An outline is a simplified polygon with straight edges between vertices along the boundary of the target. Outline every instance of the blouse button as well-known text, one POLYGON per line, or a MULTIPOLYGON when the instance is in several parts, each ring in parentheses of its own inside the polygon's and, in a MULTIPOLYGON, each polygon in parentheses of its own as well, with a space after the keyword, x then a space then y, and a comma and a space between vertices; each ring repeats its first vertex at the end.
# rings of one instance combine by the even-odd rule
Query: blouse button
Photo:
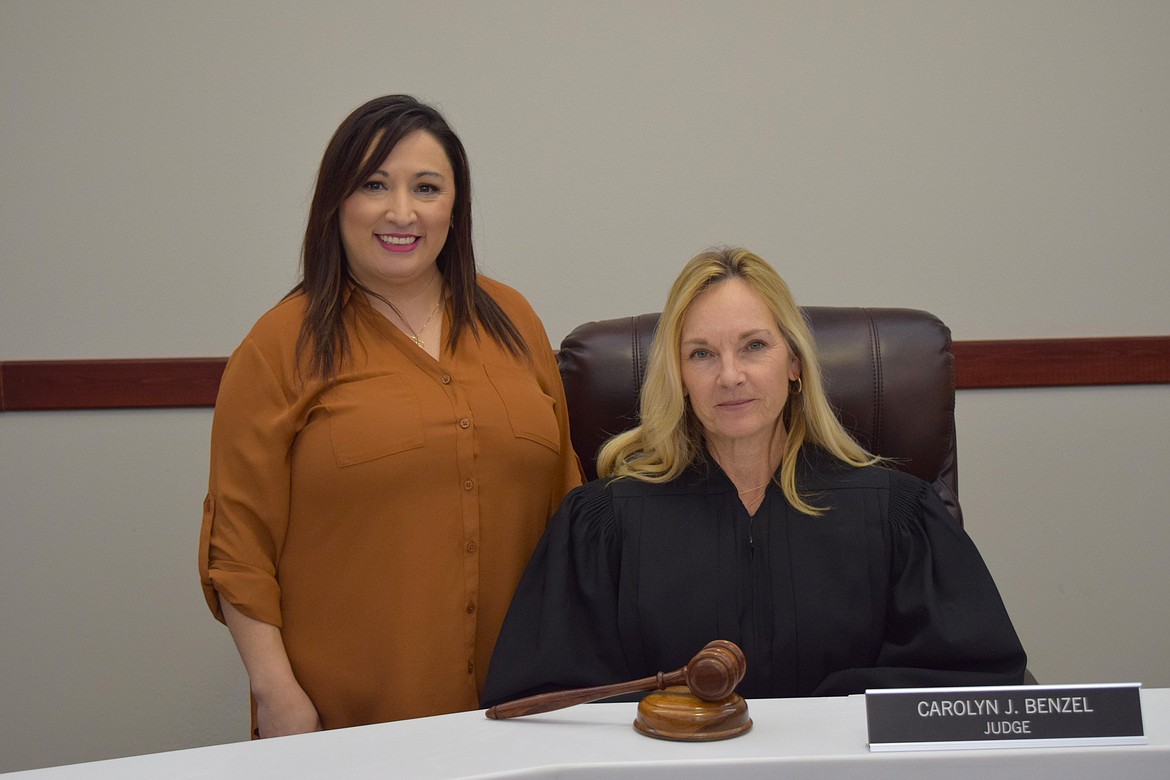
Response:
POLYGON ((464 429, 466 429, 470 426, 471 422, 468 418, 462 418, 459 422, 459 426, 464 429))
POLYGON ((470 490, 475 486, 472 480, 469 479, 464 481, 463 486, 465 490, 470 490))
POLYGON ((449 375, 443 375, 441 379, 442 384, 447 385, 452 382, 452 377, 449 375))
POLYGON ((467 663, 467 670, 468 674, 474 674, 474 663, 470 659, 467 663))
POLYGON ((474 602, 469 602, 466 607, 466 613, 470 614, 474 613, 476 609, 474 602))
POLYGON ((466 549, 468 553, 474 553, 477 549, 477 545, 475 541, 471 541, 466 544, 466 549))

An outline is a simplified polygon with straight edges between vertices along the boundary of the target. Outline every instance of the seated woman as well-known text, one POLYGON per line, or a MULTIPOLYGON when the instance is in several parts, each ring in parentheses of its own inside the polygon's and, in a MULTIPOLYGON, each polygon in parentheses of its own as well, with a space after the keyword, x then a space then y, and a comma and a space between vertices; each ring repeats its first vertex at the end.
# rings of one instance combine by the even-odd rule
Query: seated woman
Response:
POLYGON ((540 692, 630 680, 681 667, 711 639, 737 642, 747 657, 747 674, 737 690, 746 697, 841 695, 882 687, 1020 684, 1027 659, 992 578, 976 548, 927 482, 884 466, 846 434, 827 402, 810 331, 784 281, 765 261, 743 249, 716 249, 694 257, 674 284, 658 325, 641 400, 641 425, 606 442, 598 457, 601 478, 571 492, 550 522, 521 580, 494 651, 482 707, 540 692))

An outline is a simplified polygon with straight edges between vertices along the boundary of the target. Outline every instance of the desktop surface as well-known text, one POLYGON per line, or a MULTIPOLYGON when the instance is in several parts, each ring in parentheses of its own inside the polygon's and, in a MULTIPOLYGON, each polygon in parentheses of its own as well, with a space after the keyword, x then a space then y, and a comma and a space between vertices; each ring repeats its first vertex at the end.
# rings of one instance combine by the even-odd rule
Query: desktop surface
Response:
POLYGON ((874 753, 868 750, 864 696, 748 700, 754 728, 741 736, 717 742, 674 742, 646 737, 633 729, 636 703, 584 704, 555 712, 502 721, 489 720, 479 711, 249 742, 245 742, 12 773, 13 780, 131 780, 162 777, 207 778, 279 777, 283 779, 341 777, 348 779, 402 777, 442 780, 453 778, 719 778, 723 780, 785 776, 807 778, 935 778, 1060 778, 1170 778, 1170 689, 1141 690, 1147 745, 1010 748, 874 753))

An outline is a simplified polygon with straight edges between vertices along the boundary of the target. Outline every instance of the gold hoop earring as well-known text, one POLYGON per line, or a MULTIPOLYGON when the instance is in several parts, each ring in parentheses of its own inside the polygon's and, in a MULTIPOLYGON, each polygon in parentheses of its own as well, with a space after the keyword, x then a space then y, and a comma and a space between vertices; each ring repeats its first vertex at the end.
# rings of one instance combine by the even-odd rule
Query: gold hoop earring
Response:
POLYGON ((793 391, 793 395, 798 395, 802 393, 803 387, 801 376, 797 376, 793 381, 796 385, 793 391))

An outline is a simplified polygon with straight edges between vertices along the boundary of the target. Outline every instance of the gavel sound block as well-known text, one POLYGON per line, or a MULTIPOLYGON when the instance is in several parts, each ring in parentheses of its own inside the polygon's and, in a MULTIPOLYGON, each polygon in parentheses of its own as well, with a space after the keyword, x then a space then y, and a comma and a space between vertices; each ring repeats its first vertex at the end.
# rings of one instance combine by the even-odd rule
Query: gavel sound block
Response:
POLYGON ((752 727, 745 700, 733 691, 746 672, 746 658, 738 646, 726 640, 716 640, 709 643, 685 666, 677 670, 629 682, 541 694, 496 705, 486 711, 487 718, 503 719, 541 713, 624 694, 654 690, 639 703, 635 729, 643 734, 664 739, 687 741, 712 741, 738 736, 752 727))

